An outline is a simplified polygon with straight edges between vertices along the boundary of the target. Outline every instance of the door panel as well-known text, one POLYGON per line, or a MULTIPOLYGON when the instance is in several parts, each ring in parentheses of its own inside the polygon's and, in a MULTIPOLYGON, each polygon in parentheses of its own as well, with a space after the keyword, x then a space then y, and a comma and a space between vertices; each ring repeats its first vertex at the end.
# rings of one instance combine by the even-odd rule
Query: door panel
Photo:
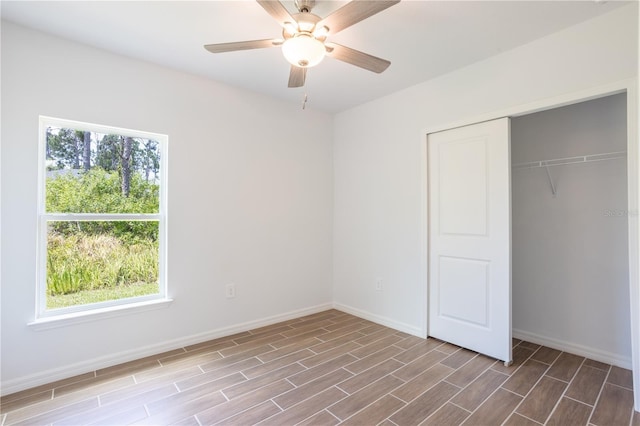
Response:
POLYGON ((489 262, 475 259, 464 259, 441 256, 439 260, 440 279, 439 286, 439 316, 479 326, 488 327, 488 312, 490 302, 489 297, 489 262), (461 294, 466 296, 461 299, 461 294))
POLYGON ((510 247, 510 182, 509 119, 496 120, 428 135, 429 193, 429 335, 485 354, 506 361, 511 361, 511 276, 510 247))
POLYGON ((487 235, 487 186, 486 153, 487 149, 486 142, 483 138, 475 138, 470 140, 451 144, 441 144, 438 151, 439 157, 438 179, 439 183, 440 205, 439 211, 440 221, 439 234, 487 235), (468 211, 473 211, 475 215, 468 215, 468 211), (464 170, 464 176, 459 172, 464 170))

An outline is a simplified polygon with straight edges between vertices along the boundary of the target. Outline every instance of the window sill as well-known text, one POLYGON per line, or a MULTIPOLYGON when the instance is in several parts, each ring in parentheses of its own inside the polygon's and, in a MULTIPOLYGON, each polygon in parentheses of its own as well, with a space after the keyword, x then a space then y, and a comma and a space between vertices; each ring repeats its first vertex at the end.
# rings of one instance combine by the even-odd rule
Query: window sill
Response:
POLYGON ((28 323, 29 327, 36 331, 46 330, 93 321, 133 314, 148 311, 166 308, 171 305, 174 299, 158 299, 149 301, 109 307, 105 308, 65 314, 40 318, 28 323))

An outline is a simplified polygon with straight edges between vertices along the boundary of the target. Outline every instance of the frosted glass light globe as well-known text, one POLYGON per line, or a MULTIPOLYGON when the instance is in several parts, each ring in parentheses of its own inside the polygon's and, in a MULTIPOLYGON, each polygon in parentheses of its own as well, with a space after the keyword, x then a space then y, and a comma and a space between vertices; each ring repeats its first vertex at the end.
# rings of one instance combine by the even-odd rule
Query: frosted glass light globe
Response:
POLYGON ((315 38, 310 34, 302 33, 286 40, 282 46, 282 51, 288 62, 295 66, 305 68, 314 66, 321 62, 325 55, 326 50, 323 43, 315 38))

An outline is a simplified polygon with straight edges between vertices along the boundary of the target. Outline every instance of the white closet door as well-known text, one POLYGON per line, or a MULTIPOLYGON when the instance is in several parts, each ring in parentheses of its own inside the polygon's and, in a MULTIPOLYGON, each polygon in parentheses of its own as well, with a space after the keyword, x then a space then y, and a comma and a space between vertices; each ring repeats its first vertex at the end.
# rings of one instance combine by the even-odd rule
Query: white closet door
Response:
POLYGON ((504 118, 428 135, 429 197, 429 335, 507 362, 512 360, 511 345, 510 178, 510 142, 509 118, 504 118))

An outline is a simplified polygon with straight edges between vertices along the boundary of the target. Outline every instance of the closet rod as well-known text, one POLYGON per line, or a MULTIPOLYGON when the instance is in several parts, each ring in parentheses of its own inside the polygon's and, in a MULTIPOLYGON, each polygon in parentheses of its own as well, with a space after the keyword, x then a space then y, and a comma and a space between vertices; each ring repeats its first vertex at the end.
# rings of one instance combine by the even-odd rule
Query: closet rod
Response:
POLYGON ((626 152, 622 151, 623 152, 614 152, 581 156, 556 159, 513 164, 511 169, 518 169, 545 168, 562 165, 582 163, 602 161, 617 159, 626 157, 626 152))

